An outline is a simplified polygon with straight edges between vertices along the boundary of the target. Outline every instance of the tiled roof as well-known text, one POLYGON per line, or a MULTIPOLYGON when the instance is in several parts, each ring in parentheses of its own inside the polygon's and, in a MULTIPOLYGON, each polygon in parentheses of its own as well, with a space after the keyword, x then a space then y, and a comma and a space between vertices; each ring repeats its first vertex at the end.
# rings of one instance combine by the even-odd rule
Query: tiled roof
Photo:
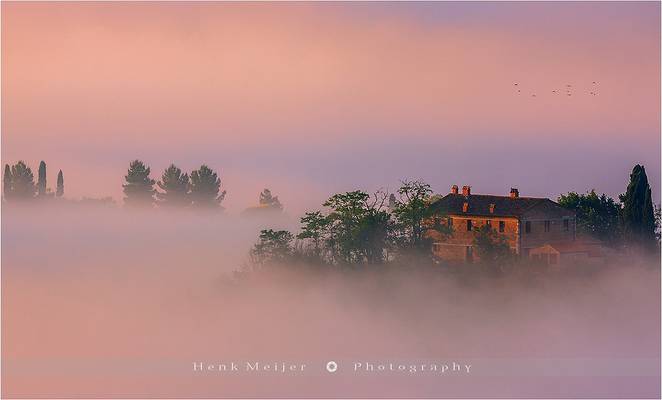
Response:
POLYGON ((447 195, 432 202, 431 206, 437 212, 444 214, 474 215, 495 216, 505 216, 518 217, 528 210, 540 204, 547 202, 556 204, 545 198, 518 197, 487 195, 473 194, 466 196, 459 194, 447 194, 447 195), (468 203, 468 210, 464 212, 464 203, 468 203), (494 205, 494 210, 490 213, 490 205, 494 205))

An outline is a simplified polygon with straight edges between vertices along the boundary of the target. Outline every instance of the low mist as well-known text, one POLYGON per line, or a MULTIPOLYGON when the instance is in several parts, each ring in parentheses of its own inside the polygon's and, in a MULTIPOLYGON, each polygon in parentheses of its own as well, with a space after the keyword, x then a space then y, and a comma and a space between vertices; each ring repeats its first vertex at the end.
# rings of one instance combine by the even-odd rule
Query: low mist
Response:
POLYGON ((4 207, 2 213, 2 397, 504 397, 660 397, 660 264, 637 257, 603 266, 553 272, 533 271, 496 277, 415 266, 328 270, 310 266, 285 266, 254 274, 238 275, 261 228, 296 229, 298 220, 285 216, 268 219, 215 214, 175 213, 161 210, 135 212, 113 207, 4 207), (471 364, 471 374, 352 373, 356 364, 397 362, 412 365, 437 362, 471 364), (254 361, 306 363, 306 374, 195 372, 193 364, 254 361), (331 359, 339 364, 339 371, 330 374, 324 367, 331 359), (580 362, 596 370, 576 368, 580 362))

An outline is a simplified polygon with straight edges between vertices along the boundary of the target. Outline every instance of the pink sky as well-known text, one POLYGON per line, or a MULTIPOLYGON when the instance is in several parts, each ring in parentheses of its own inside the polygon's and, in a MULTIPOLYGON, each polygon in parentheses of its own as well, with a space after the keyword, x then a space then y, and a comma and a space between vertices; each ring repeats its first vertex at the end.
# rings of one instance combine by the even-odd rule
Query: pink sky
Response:
POLYGON ((510 186, 519 186, 522 194, 555 197, 561 192, 594 189, 614 196, 624 191, 629 171, 636 162, 645 164, 659 202, 660 158, 660 7, 658 3, 293 3, 283 4, 173 3, 2 3, 2 163, 26 159, 35 169, 42 158, 48 163, 50 187, 59 168, 63 168, 68 197, 111 195, 121 199, 121 180, 131 159, 139 158, 151 165, 155 179, 171 161, 188 170, 205 163, 218 170, 228 192, 227 207, 236 211, 255 203, 260 189, 270 187, 295 213, 320 203, 326 196, 340 190, 394 188, 400 178, 424 178, 442 193, 453 183, 472 185, 477 193, 506 193, 510 186), (551 93, 565 90, 565 84, 572 84, 572 96, 551 93))

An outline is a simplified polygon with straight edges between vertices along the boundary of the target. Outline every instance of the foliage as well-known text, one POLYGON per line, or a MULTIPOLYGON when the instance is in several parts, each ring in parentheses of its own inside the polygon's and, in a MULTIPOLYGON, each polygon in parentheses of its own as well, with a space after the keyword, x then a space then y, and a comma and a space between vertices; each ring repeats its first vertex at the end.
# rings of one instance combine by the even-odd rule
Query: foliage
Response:
POLYGON ((279 200, 277 196, 273 196, 270 190, 265 188, 260 194, 259 199, 259 206, 269 208, 276 210, 282 210, 283 207, 279 200))
POLYGON ((4 198, 6 199, 10 197, 11 197, 12 189, 12 178, 11 169, 8 163, 5 166, 3 178, 3 190, 4 198))
POLYGON ((429 245, 428 240, 425 240, 424 234, 428 227, 427 224, 432 218, 432 210, 429 206, 432 192, 430 185, 421 181, 408 181, 404 180, 402 185, 398 190, 399 199, 395 199, 394 207, 392 213, 396 221, 396 227, 400 241, 406 247, 417 249, 427 248, 429 245))
POLYGON ((250 253, 251 260, 253 265, 259 267, 263 267, 267 265, 282 264, 290 261, 293 254, 292 242, 294 238, 293 234, 285 230, 279 230, 277 231, 270 229, 260 231, 259 242, 255 244, 250 253))
POLYGON ((38 179, 37 186, 38 196, 43 198, 46 194, 47 179, 46 172, 46 165, 44 161, 41 161, 39 166, 38 173, 38 179))
POLYGON ((130 164, 127 174, 125 177, 126 184, 123 185, 123 191, 125 195, 124 201, 126 205, 132 207, 151 206, 154 200, 154 195, 156 191, 153 187, 155 181, 149 177, 151 170, 142 161, 134 160, 130 164))
POLYGON ((220 192, 221 181, 217 174, 206 165, 202 165, 199 169, 192 172, 190 177, 191 189, 190 193, 193 206, 200 208, 217 208, 225 197, 226 191, 220 192))
POLYGON ((330 212, 326 218, 328 223, 326 240, 333 262, 345 265, 361 264, 365 263, 372 264, 384 263, 389 231, 389 215, 384 209, 384 204, 386 200, 386 195, 380 191, 371 196, 363 191, 354 191, 341 194, 337 194, 329 198, 323 205, 330 208, 330 212))
POLYGON ((558 199, 558 203, 563 207, 575 211, 576 215, 577 231, 592 236, 609 244, 613 244, 617 243, 621 235, 619 217, 621 205, 604 194, 598 196, 594 189, 584 194, 579 194, 572 192, 562 195, 558 199))
POLYGON ((59 170, 59 172, 57 178, 56 197, 62 197, 64 193, 64 183, 62 170, 59 170))
POLYGON ((36 191, 36 187, 34 181, 34 177, 30 167, 26 165, 24 161, 18 161, 15 165, 11 166, 11 170, 10 174, 7 174, 7 168, 5 168, 5 175, 4 179, 5 189, 5 196, 7 199, 18 200, 26 200, 34 198, 36 191), (9 186, 9 191, 6 190, 9 186))
POLYGON ((157 184, 158 186, 163 192, 157 192, 156 195, 159 206, 167 206, 184 207, 191 204, 191 199, 189 195, 190 187, 189 177, 187 173, 182 173, 181 169, 172 164, 163 172, 161 179, 157 184))
POLYGON ((474 228, 475 236, 474 234, 473 244, 481 263, 493 266, 502 267, 512 261, 513 254, 505 238, 497 233, 490 225, 484 225, 479 228, 474 228))
POLYGON ((324 260, 323 240, 324 240, 327 234, 329 225, 329 221, 321 211, 316 211, 312 212, 307 212, 301 219, 301 232, 297 235, 297 239, 308 240, 312 243, 311 248, 313 255, 320 260, 324 260))
POLYGON ((636 165, 632 171, 626 193, 620 196, 623 204, 622 215, 623 230, 627 240, 631 243, 640 245, 644 247, 648 247, 655 244, 655 218, 651 192, 644 166, 636 165))
POLYGON ((654 214, 655 220, 655 234, 656 240, 659 244, 661 240, 662 232, 662 208, 660 205, 656 205, 655 208, 654 214))

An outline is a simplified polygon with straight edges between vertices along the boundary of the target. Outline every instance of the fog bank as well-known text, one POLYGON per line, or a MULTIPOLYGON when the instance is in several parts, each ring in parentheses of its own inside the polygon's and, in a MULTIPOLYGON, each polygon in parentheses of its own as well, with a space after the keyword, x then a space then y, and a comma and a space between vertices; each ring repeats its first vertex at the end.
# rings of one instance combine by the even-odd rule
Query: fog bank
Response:
POLYGON ((642 261, 608 266, 596 273, 526 274, 504 278, 464 279, 462 275, 412 267, 327 272, 293 266, 234 280, 232 271, 240 268, 261 227, 294 229, 297 222, 286 217, 270 221, 219 215, 174 214, 163 212, 133 213, 120 209, 90 207, 25 209, 2 208, 2 293, 3 397, 641 397, 659 397, 660 270, 642 261), (454 362, 472 363, 472 374, 441 374, 353 373, 353 362, 439 363, 454 362), (197 373, 191 368, 194 362, 217 363, 234 361, 287 362, 307 365, 306 373, 197 373), (331 375, 324 368, 328 360, 339 362, 339 370, 331 375), (581 360, 595 371, 571 369, 581 360), (541 375, 539 367, 557 369, 541 375))

